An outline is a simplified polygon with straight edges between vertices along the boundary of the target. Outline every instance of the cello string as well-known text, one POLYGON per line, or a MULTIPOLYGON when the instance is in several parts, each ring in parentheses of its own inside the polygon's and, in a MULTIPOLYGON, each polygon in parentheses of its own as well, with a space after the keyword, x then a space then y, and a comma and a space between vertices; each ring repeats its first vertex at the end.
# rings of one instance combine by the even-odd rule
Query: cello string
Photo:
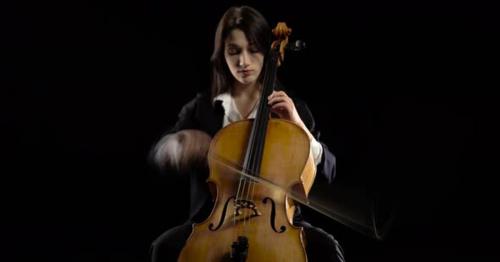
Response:
MULTIPOLYGON (((267 97, 272 91, 274 86, 272 78, 276 70, 276 66, 274 66, 276 61, 275 57, 271 54, 270 59, 271 64, 267 65, 272 67, 269 74, 269 69, 265 71, 263 92, 262 92, 258 109, 259 110, 255 124, 257 124, 256 130, 260 131, 256 133, 255 142, 254 144, 256 152, 260 155, 263 153, 263 148, 264 148, 266 132, 269 118, 269 106, 265 102, 267 97)), ((251 213, 248 219, 250 219, 249 226, 254 224, 252 215, 259 215, 257 210, 258 210, 255 193, 256 182, 252 180, 248 180, 250 184, 247 193, 246 200, 247 200, 254 205, 252 210, 250 210, 251 213)), ((261 155, 258 159, 254 158, 251 164, 251 168, 254 172, 253 176, 260 176, 259 172, 260 168, 257 161, 261 161, 261 155)))
MULTIPOLYGON (((250 152, 247 155, 246 167, 248 168, 247 173, 252 175, 255 169, 256 161, 256 153, 259 151, 256 151, 256 143, 258 146, 259 139, 260 121, 257 119, 255 119, 252 127, 251 138, 249 142, 250 147, 249 148, 250 152)), ((244 210, 244 215, 243 219, 245 232, 246 232, 246 227, 248 212, 249 196, 251 185, 251 180, 245 177, 244 182, 244 191, 243 189, 245 207, 244 210)), ((257 112, 257 117, 259 116, 259 112, 257 112)), ((260 107, 260 102, 259 105, 260 107)))
MULTIPOLYGON (((252 150, 254 150, 249 164, 251 172, 250 175, 257 176, 256 169, 257 171, 257 162, 258 158, 255 153, 259 153, 260 152, 259 148, 262 143, 262 132, 261 132, 263 124, 261 120, 262 116, 261 112, 257 112, 259 113, 255 116, 258 118, 254 120, 254 124, 256 125, 255 129, 256 131, 254 137, 253 143, 252 150)), ((248 187, 246 193, 245 199, 247 204, 252 203, 253 207, 252 210, 247 210, 250 214, 245 213, 245 229, 247 228, 246 223, 249 219, 249 227, 253 224, 251 219, 256 206, 256 202, 255 204, 254 200, 253 191, 255 183, 251 180, 247 178, 248 183, 248 187)), ((263 97, 262 94, 259 100, 258 110, 260 111, 263 97)))
MULTIPOLYGON (((248 167, 248 170, 246 170, 246 173, 251 173, 251 170, 253 170, 254 162, 255 161, 253 156, 255 151, 254 148, 254 141, 256 140, 256 136, 258 136, 258 132, 251 132, 251 136, 249 141, 250 147, 248 147, 250 152, 247 154, 245 163, 245 167, 248 167)), ((248 203, 248 193, 249 189, 247 184, 248 184, 249 179, 245 177, 241 177, 243 178, 243 188, 240 196, 242 197, 244 205, 247 205, 248 203)), ((247 232, 246 227, 247 208, 244 206, 243 211, 243 232, 245 233, 247 232)), ((259 123, 254 121, 254 125, 259 123)), ((255 130, 254 126, 253 129, 255 130)))
MULTIPOLYGON (((257 149, 256 149, 261 155, 264 151, 266 133, 269 120, 269 107, 266 102, 268 96, 274 89, 274 85, 273 76, 275 76, 276 69, 276 57, 271 53, 269 57, 271 63, 267 65, 271 67, 268 71, 267 69, 264 79, 264 83, 265 85, 262 92, 261 97, 259 108, 260 114, 258 115, 259 119, 258 124, 260 125, 258 130, 260 130, 256 145, 257 149)), ((261 203, 256 201, 255 189, 258 182, 251 180, 251 190, 250 197, 251 201, 255 206, 253 211, 257 217, 259 215, 257 203, 261 203)), ((254 176, 260 177, 260 167, 256 166, 254 167, 255 172, 254 176)), ((250 222, 250 224, 253 224, 253 218, 250 222)), ((260 200, 258 196, 256 200, 260 200)))
MULTIPOLYGON (((273 77, 275 76, 277 68, 276 64, 277 56, 273 55, 271 51, 267 65, 268 69, 270 65, 270 70, 265 70, 263 91, 259 103, 257 115, 252 128, 251 136, 249 139, 249 147, 246 149, 250 151, 246 153, 244 165, 245 172, 258 177, 259 168, 258 161, 261 161, 261 156, 263 150, 269 115, 269 108, 265 100, 274 88, 274 84, 273 77)), ((242 214, 243 218, 243 230, 245 234, 247 231, 247 220, 251 219, 252 212, 256 212, 257 207, 254 194, 255 190, 255 182, 245 177, 240 177, 236 198, 237 207, 241 207, 241 203, 243 203, 243 210, 242 214), (250 203, 252 203, 254 207, 250 210, 250 203), (250 217, 248 214, 250 212, 250 217)), ((233 217, 233 226, 236 225, 236 216, 238 216, 238 208, 233 217)))
MULTIPOLYGON (((251 195, 252 203, 254 203, 255 209, 255 210, 259 210, 257 208, 257 202, 255 200, 255 187, 256 183, 255 181, 251 181, 251 191, 252 191, 251 195)), ((253 223, 254 219, 253 219, 251 220, 250 221, 250 226, 253 226, 254 222, 253 223)), ((253 211, 257 213, 257 215, 258 215, 257 211, 253 211)))
MULTIPOLYGON (((239 217, 239 211, 241 211, 241 206, 242 200, 245 190, 247 182, 247 178, 243 176, 240 175, 238 188, 235 201, 235 205, 233 205, 234 212, 233 213, 233 227, 235 227, 237 223, 237 217, 239 217)), ((241 227, 240 228, 239 226, 237 230, 233 230, 233 239, 237 239, 237 235, 241 235, 241 227)), ((246 174, 249 171, 245 169, 245 163, 243 169, 246 174)), ((246 150, 252 151, 251 147, 246 150)), ((243 233, 245 233, 245 229, 243 226, 243 233)), ((244 217, 245 213, 243 212, 242 216, 244 217)), ((250 138, 251 142, 252 138, 250 138)), ((249 154, 251 153, 250 151, 249 154)))
MULTIPOLYGON (((239 206, 242 202, 244 193, 247 186, 247 178, 243 176, 240 176, 239 182, 236 199, 235 198, 235 203, 239 206)), ((244 172, 247 173, 249 172, 248 167, 250 166, 246 164, 251 161, 254 150, 252 146, 248 147, 247 145, 247 151, 246 153, 244 162, 243 167, 244 172)), ((236 218, 238 215, 238 210, 242 210, 240 209, 235 209, 235 210, 233 218, 233 226, 236 225, 236 218)), ((249 145, 253 144, 253 143, 255 136, 255 132, 251 132, 251 136, 249 138, 249 145)))
MULTIPOLYGON (((261 132, 259 132, 258 142, 256 144, 256 151, 260 154, 259 161, 262 161, 262 155, 264 151, 265 140, 267 127, 268 123, 268 112, 269 112, 268 108, 267 103, 263 103, 263 105, 261 108, 263 112, 260 116, 259 122, 261 126, 260 126, 259 130, 261 130, 261 132)), ((257 201, 255 201, 256 197, 255 195, 255 191, 256 181, 252 180, 251 183, 251 190, 250 197, 251 201, 255 204, 255 208, 257 209, 257 201)), ((255 172, 254 176, 259 177, 260 177, 260 166, 256 166, 259 164, 255 162, 255 166, 254 168, 255 172)), ((266 79, 268 85, 269 85, 270 79, 266 79)), ((267 97, 265 93, 262 95, 267 97)), ((270 76, 266 77, 269 78, 270 76)))

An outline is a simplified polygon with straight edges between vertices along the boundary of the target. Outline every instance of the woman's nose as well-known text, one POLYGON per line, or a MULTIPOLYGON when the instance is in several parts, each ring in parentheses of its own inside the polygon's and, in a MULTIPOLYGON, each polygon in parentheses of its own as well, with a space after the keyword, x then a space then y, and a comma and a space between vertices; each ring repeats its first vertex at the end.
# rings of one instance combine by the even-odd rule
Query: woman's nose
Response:
POLYGON ((247 52, 241 52, 241 54, 239 58, 239 64, 238 64, 240 67, 244 67, 248 66, 249 60, 249 56, 247 52))

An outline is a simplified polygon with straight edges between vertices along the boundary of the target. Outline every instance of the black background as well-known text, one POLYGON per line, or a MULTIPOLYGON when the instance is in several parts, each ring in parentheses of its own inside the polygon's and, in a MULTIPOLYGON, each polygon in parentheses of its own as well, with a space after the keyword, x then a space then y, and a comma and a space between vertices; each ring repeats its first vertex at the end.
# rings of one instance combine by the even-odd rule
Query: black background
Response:
POLYGON ((294 30, 292 35, 306 41, 308 48, 300 54, 289 54, 279 73, 283 83, 308 102, 322 132, 322 139, 338 157, 338 185, 367 184, 401 203, 393 227, 384 241, 376 241, 315 213, 310 213, 311 220, 334 234, 344 247, 348 261, 432 261, 455 260, 490 261, 497 257, 498 225, 492 214, 495 210, 496 143, 497 97, 493 92, 497 86, 498 16, 493 5, 480 2, 393 1, 305 2, 274 1, 270 3, 242 2, 197 3, 193 1, 101 1, 19 2, 2 4, 2 78, 6 81, 2 90, 2 180, 2 253, 13 261, 26 259, 76 261, 147 261, 150 242, 165 230, 186 220, 186 193, 180 181, 161 176, 147 161, 148 149, 174 121, 181 106, 209 85, 209 59, 213 45, 213 36, 218 19, 229 6, 243 3, 256 7, 272 25, 284 20, 294 30))

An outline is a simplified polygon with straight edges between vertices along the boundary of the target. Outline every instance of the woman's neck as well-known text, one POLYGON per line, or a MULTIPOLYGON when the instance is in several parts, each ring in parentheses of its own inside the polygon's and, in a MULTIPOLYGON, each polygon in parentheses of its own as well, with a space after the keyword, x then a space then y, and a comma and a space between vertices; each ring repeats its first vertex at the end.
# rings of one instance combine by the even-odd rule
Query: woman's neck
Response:
POLYGON ((257 99, 260 95, 260 85, 257 83, 250 84, 248 85, 244 85, 240 83, 235 83, 231 91, 231 96, 234 98, 238 98, 248 100, 246 99, 252 100, 257 99))
POLYGON ((243 119, 247 119, 251 113, 257 105, 260 97, 260 88, 258 84, 244 85, 238 84, 240 85, 234 85, 231 91, 231 96, 233 97, 235 106, 243 119))

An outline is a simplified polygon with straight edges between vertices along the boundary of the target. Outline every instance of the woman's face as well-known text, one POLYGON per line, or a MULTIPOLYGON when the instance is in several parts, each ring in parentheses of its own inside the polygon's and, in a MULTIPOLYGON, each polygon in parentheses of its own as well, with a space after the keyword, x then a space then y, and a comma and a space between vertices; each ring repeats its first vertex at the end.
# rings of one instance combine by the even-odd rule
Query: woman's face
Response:
POLYGON ((264 59, 263 53, 259 52, 253 43, 249 43, 244 32, 239 29, 234 29, 229 34, 225 40, 224 56, 227 64, 234 78, 240 83, 246 85, 256 83, 262 70, 264 59))

